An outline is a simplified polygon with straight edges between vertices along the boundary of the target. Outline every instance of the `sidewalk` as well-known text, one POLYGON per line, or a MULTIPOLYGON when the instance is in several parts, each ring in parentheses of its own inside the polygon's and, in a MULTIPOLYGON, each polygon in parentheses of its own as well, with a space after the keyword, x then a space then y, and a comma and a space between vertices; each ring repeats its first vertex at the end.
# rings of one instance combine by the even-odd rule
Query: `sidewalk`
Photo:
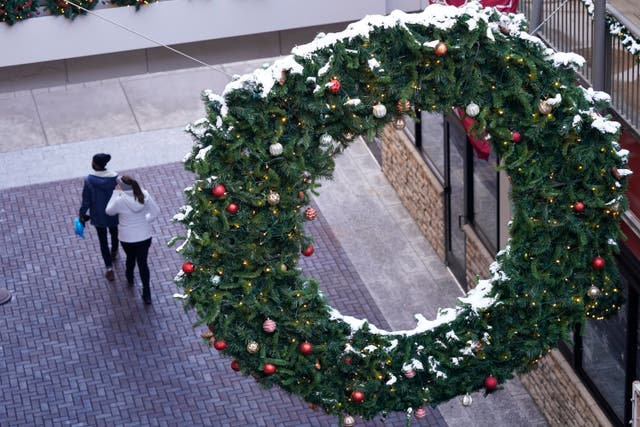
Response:
MULTIPOLYGON (((225 73, 196 69, 0 95, 0 167, 5 173, 0 183, 0 231, 4 250, 0 257, 2 286, 12 291, 15 300, 1 307, 3 336, 0 346, 0 367, 3 371, 0 416, 1 425, 37 425, 45 421, 83 425, 258 425, 273 426, 336 425, 336 418, 312 411, 302 402, 277 390, 262 391, 253 379, 242 378, 228 368, 229 361, 203 346, 191 324, 195 319, 192 312, 185 314, 179 301, 171 297, 178 289, 171 283, 181 259, 164 244, 181 230, 169 221, 182 203, 181 191, 191 180, 179 162, 192 144, 181 128, 205 114, 198 96, 205 87, 220 93, 230 74, 248 72, 265 62, 261 60, 220 66, 225 73), (100 150, 114 155, 108 167, 120 171, 132 170, 160 201, 163 220, 156 224, 151 256, 153 307, 145 308, 136 292, 129 291, 124 283, 122 258, 118 262, 116 283, 103 281, 95 233, 88 229, 86 241, 72 236, 71 221, 79 204, 80 178, 88 172, 91 156, 100 150)), ((413 314, 419 312, 433 318, 438 307, 450 307, 462 292, 420 233, 362 142, 357 143, 338 158, 334 180, 325 183, 314 202, 321 213, 308 232, 316 238, 316 255, 304 260, 303 269, 318 279, 332 304, 346 314, 365 317, 382 328, 401 329, 413 327, 413 314)), ((517 379, 487 398, 476 392, 472 406, 463 408, 459 399, 444 403, 414 426, 545 426, 545 420, 517 379)), ((386 425, 404 425, 403 414, 391 414, 386 425)), ((358 425, 380 425, 380 421, 358 421, 358 425)))

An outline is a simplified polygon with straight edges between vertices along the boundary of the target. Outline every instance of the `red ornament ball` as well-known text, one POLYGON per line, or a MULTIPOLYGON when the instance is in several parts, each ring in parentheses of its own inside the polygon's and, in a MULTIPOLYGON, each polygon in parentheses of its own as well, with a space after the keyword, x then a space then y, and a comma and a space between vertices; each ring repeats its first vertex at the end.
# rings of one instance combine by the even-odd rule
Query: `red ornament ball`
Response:
POLYGON ((306 209, 304 213, 306 219, 310 221, 314 220, 317 216, 317 211, 313 208, 310 207, 306 209))
POLYGON ((226 208, 226 211, 231 214, 235 214, 237 213, 239 209, 238 205, 234 203, 230 203, 226 208))
POLYGON ((351 394, 351 398, 355 403, 359 403, 363 402, 365 397, 364 392, 363 392, 359 390, 353 390, 351 394))
POLYGON ((219 198, 223 197, 226 193, 226 189, 225 188, 222 184, 218 184, 212 188, 211 192, 214 197, 219 198))
POLYGON ((586 206, 585 205, 583 202, 579 201, 576 201, 573 206, 573 210, 578 213, 580 213, 584 211, 586 206))
POLYGON ((448 50, 447 45, 443 42, 439 42, 436 46, 434 52, 436 56, 441 57, 445 56, 446 55, 448 50))
POLYGON ((186 274, 192 274, 195 268, 193 263, 189 261, 185 261, 182 266, 182 271, 186 274))
POLYGON ((342 358, 343 361, 348 364, 352 364, 352 362, 353 362, 351 357, 346 356, 342 358))
POLYGON ((268 319, 263 322, 263 330, 267 333, 273 333, 276 329, 276 322, 271 319, 268 319))
POLYGON ((306 341, 302 343, 301 342, 299 349, 301 354, 306 355, 310 355, 313 351, 313 345, 310 343, 306 341))
POLYGON ((419 419, 420 419, 424 418, 427 414, 426 410, 425 409, 421 407, 421 408, 416 409, 415 413, 415 417, 419 419))
POLYGON ((522 136, 519 132, 515 131, 514 130, 511 134, 512 140, 513 142, 517 143, 521 141, 522 140, 522 136))
POLYGON ((597 270, 601 270, 604 269, 606 263, 604 259, 600 256, 597 256, 593 258, 592 263, 592 267, 597 270))
POLYGON ((336 79, 333 79, 329 82, 328 86, 331 93, 335 93, 334 94, 339 92, 341 87, 340 81, 336 79))
POLYGON ((237 371, 239 371, 240 370, 239 363, 237 360, 233 360, 231 363, 231 366, 232 370, 237 371))
POLYGON ((227 348, 227 343, 224 341, 220 340, 216 340, 214 343, 214 348, 217 350, 221 351, 227 348))
POLYGON ((302 255, 309 257, 309 256, 313 255, 314 251, 314 249, 312 245, 309 245, 301 251, 302 255))
POLYGON ((277 370, 276 366, 273 364, 269 363, 265 363, 263 370, 264 374, 269 375, 270 375, 274 374, 277 370))
POLYGON ((488 391, 492 391, 496 389, 498 385, 498 379, 491 375, 487 376, 484 381, 484 386, 488 391))

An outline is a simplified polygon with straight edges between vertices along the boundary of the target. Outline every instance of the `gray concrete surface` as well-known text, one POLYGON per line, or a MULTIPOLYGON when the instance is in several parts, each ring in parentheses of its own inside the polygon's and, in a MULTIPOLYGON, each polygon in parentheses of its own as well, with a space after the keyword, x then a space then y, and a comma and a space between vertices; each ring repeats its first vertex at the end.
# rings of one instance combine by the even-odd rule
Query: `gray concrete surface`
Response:
MULTIPOLYGON (((0 95, 0 168, 3 172, 0 189, 4 189, 83 176, 89 169, 91 156, 99 150, 113 154, 110 169, 121 170, 179 162, 192 145, 190 139, 182 130, 185 124, 204 115, 199 93, 206 88, 219 92, 232 74, 248 72, 264 64, 264 60, 220 65, 221 73, 203 68, 116 79, 84 84, 0 95)), ((334 180, 325 182, 315 201, 392 329, 413 328, 413 314, 419 312, 433 318, 438 307, 450 307, 462 291, 413 222, 381 172, 379 166, 363 142, 357 142, 338 159, 334 180)), ((511 380, 503 389, 485 398, 478 393, 473 395, 474 403, 467 408, 457 398, 438 406, 449 426, 546 426, 545 420, 518 380, 511 380)))

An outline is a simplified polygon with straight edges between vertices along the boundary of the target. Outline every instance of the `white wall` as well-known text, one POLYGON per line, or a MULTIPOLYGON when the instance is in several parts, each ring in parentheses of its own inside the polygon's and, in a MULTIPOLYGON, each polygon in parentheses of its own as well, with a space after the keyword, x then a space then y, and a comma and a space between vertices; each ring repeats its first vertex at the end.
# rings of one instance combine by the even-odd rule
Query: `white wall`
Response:
MULTIPOLYGON (((321 25, 332 23, 358 20, 367 14, 386 14, 386 0, 323 0, 319 1, 297 0, 169 0, 142 7, 137 13, 133 7, 118 7, 95 10, 90 15, 77 17, 74 21, 58 16, 47 16, 32 18, 12 26, 0 25, 0 67, 11 66, 152 48, 159 44, 125 30, 113 22, 128 28, 155 41, 169 45, 182 44, 321 25)), ((419 0, 409 0, 418 6, 419 0)))

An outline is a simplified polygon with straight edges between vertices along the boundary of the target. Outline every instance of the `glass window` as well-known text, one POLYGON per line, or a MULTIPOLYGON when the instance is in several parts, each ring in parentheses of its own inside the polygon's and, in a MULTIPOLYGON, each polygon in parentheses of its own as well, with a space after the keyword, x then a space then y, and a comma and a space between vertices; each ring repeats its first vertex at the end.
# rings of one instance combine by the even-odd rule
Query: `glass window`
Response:
POLYGON ((498 249, 498 200, 499 195, 497 166, 499 162, 493 149, 488 160, 479 159, 475 153, 473 155, 473 213, 470 220, 476 232, 480 235, 481 239, 487 248, 495 254, 498 249))
MULTIPOLYGON (((421 112, 419 127, 422 136, 421 145, 418 149, 421 153, 427 164, 438 176, 442 183, 445 172, 444 171, 444 152, 443 117, 441 113, 435 113, 421 112)), ((409 134, 415 138, 415 123, 409 116, 405 116, 406 124, 406 128, 409 134)))
MULTIPOLYGON (((628 309, 626 303, 616 315, 606 320, 590 320, 586 323, 583 339, 583 352, 582 367, 589 378, 595 385, 603 397, 611 407, 621 421, 624 417, 625 393, 625 370, 626 336, 628 316, 628 309)), ((621 291, 627 296, 627 285, 622 277, 621 291)))

